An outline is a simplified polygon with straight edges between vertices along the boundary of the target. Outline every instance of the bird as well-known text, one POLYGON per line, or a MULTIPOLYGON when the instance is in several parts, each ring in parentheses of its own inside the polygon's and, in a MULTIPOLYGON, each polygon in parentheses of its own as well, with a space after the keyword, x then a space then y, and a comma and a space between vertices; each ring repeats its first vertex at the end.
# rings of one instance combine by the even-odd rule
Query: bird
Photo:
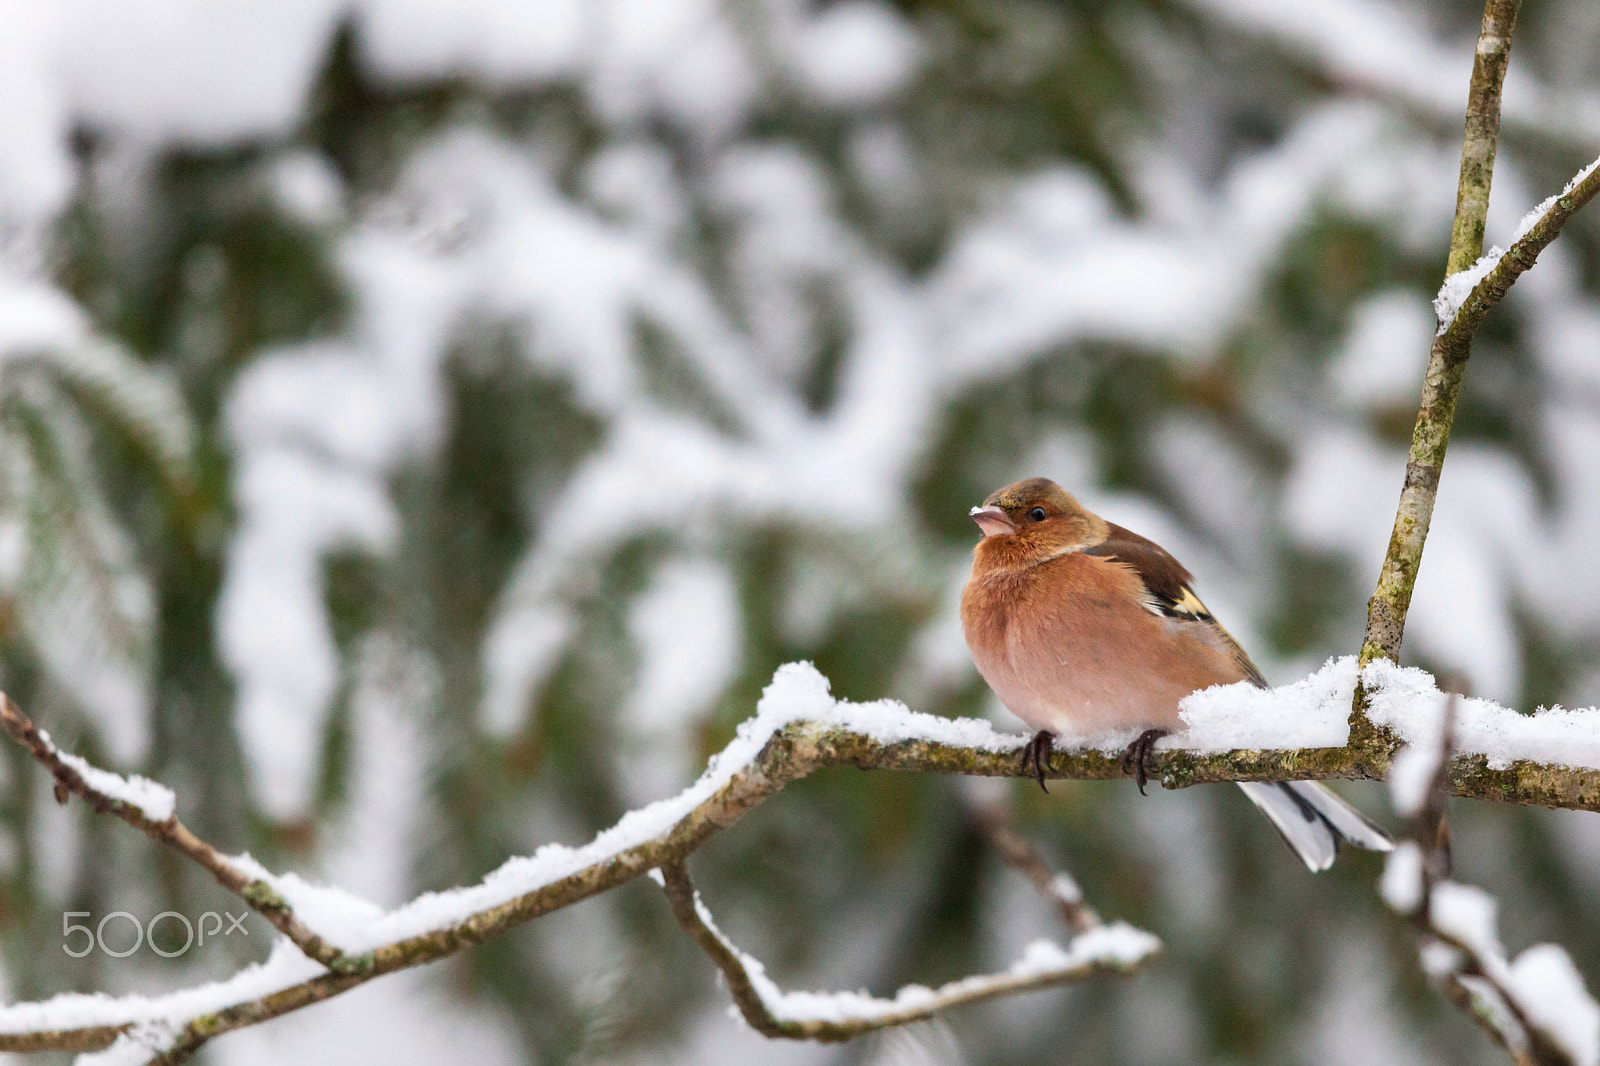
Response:
MULTIPOLYGON (((965 639, 979 673, 1004 705, 1037 733, 1024 749, 1022 766, 1042 787, 1056 733, 1091 734, 1140 729, 1122 763, 1144 792, 1150 749, 1158 738, 1182 728, 1178 703, 1195 690, 1242 681, 1267 688, 1260 670, 1194 592, 1192 574, 1160 545, 1090 512, 1052 480, 1037 476, 1000 488, 968 513, 983 534, 974 549, 971 574, 962 591, 960 614, 965 639)), ((1386 852, 1394 847, 1390 835, 1320 782, 1239 782, 1289 846, 1313 873, 1331 867, 1341 845, 1386 852)))

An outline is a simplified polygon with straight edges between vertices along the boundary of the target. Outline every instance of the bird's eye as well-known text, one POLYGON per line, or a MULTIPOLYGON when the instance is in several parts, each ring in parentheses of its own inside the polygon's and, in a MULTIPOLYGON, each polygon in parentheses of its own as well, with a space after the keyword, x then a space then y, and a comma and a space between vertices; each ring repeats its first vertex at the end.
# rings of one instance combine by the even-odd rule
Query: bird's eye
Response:
POLYGON ((1044 520, 1047 516, 1045 510, 1041 507, 1034 507, 1028 513, 1029 519, 1034 522, 1039 522, 1044 520))

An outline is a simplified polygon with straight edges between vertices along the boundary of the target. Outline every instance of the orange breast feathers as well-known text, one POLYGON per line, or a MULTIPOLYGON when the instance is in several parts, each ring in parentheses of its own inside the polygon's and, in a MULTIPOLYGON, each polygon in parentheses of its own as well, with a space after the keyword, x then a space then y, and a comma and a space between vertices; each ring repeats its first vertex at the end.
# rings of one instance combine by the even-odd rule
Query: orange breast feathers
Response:
POLYGON ((965 636, 979 671, 1006 707, 1033 728, 1071 735, 1148 728, 1179 729, 1178 701, 1198 689, 1246 678, 1220 630, 1208 623, 1170 618, 1146 606, 1149 597, 1135 570, 1115 559, 1071 551, 1032 565, 1020 565, 999 552, 986 552, 991 537, 975 553, 973 574, 963 592, 961 614, 965 636))

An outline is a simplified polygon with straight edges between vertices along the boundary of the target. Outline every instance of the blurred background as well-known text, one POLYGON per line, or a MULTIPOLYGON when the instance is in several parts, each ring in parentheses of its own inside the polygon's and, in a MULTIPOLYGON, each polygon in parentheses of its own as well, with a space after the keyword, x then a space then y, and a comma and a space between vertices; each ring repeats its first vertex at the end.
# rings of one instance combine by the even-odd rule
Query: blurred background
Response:
MULTIPOLYGON (((812 659, 841 696, 1016 724, 969 666, 954 608, 975 534, 964 512, 1001 483, 1042 474, 1183 558, 1209 604, 1278 684, 1355 650, 1397 498, 1453 208, 1466 87, 1481 8, 1470 2, 1194 0, 333 0, 14 3, 0 19, 0 684, 70 749, 174 786, 183 818, 215 843, 389 903, 473 879, 546 841, 575 842, 688 783, 747 715, 778 663, 812 659)), ((728 1017, 726 996, 651 884, 629 885, 445 962, 214 1043, 206 1063, 1495 1063, 1501 1054, 1423 983, 1411 934, 1374 900, 1379 860, 1360 852, 1310 878, 1233 788, 1138 796, 1130 784, 1013 785, 1021 829, 1080 880, 1101 912, 1157 931, 1169 949, 1144 975, 970 1008, 931 1024, 838 1047, 766 1043, 728 1017)), ((1407 635, 1407 657, 1521 709, 1600 700, 1600 215, 1582 214, 1491 318, 1475 349, 1407 635)), ((962 817, 970 791, 958 780, 838 770, 794 785, 696 856, 691 866, 724 928, 789 987, 893 989, 1005 966, 1030 939, 1067 933, 962 817)), ((226 910, 230 897, 123 826, 51 801, 48 778, 11 745, 0 759, 0 985, 11 1000, 71 989, 152 992, 225 975, 266 953, 266 926, 174 957, 64 953, 61 914, 226 910)), ((1600 150, 1600 7, 1582 0, 1529 0, 1516 35, 1488 233, 1491 244, 1600 150)), ((1580 815, 1455 802, 1458 875, 1499 893, 1509 948, 1555 938, 1600 980, 1600 821, 1580 815)), ((1388 818, 1381 787, 1344 792, 1388 818)))

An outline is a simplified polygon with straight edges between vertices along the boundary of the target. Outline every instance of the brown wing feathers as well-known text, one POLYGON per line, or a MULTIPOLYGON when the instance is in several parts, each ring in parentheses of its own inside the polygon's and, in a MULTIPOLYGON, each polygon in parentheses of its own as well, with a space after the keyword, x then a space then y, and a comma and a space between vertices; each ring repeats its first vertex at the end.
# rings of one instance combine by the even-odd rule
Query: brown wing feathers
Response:
POLYGON ((1106 539, 1099 544, 1084 550, 1084 554, 1114 559, 1135 571, 1151 596, 1146 608, 1164 617, 1210 625, 1226 641, 1239 665, 1250 681, 1261 687, 1267 687, 1263 677, 1244 651, 1215 619, 1191 587, 1192 575, 1172 556, 1157 544, 1118 525, 1110 524, 1106 539))
POLYGON ((1169 617, 1197 620, 1211 620, 1212 616, 1190 587, 1192 576, 1176 559, 1155 543, 1122 527, 1111 524, 1105 541, 1084 550, 1084 554, 1116 559, 1134 570, 1148 589, 1153 601, 1151 609, 1169 617))

